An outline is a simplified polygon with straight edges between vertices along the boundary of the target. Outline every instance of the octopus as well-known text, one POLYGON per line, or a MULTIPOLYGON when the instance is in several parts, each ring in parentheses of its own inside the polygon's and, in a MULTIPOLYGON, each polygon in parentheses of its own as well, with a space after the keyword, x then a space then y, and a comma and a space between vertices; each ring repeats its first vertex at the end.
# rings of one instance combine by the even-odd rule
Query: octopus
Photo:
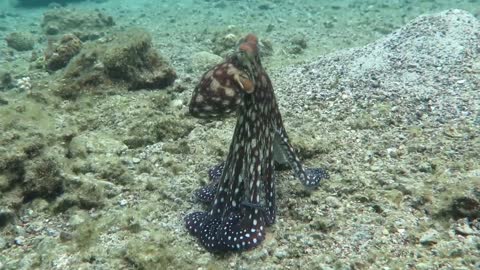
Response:
POLYGON ((184 218, 187 230, 210 252, 241 251, 252 249, 262 243, 266 234, 266 227, 272 225, 276 218, 275 183, 274 172, 276 164, 288 164, 296 176, 306 188, 316 188, 323 179, 328 178, 328 173, 322 169, 309 169, 304 167, 292 147, 285 129, 270 79, 261 63, 258 38, 254 35, 249 34, 239 42, 237 50, 222 62, 204 73, 194 90, 189 107, 190 115, 200 118, 223 116, 235 111, 237 115, 236 125, 226 160, 209 170, 210 183, 195 192, 196 197, 209 205, 208 211, 192 212, 184 218))

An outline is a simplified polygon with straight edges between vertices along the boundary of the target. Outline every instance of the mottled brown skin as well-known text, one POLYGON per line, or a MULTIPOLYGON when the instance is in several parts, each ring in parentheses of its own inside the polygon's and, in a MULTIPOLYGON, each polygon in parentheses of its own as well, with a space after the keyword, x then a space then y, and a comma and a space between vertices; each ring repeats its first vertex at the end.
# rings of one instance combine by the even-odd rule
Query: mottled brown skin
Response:
POLYGON ((274 161, 288 162, 301 182, 308 187, 316 187, 322 179, 329 176, 321 169, 305 170, 291 146, 282 121, 270 79, 262 66, 259 55, 258 40, 255 35, 249 34, 243 39, 236 52, 223 63, 216 66, 204 74, 199 85, 195 88, 190 105, 191 115, 202 118, 223 115, 237 110, 237 122, 227 158, 224 164, 211 170, 210 175, 213 180, 211 184, 197 191, 197 195, 201 200, 213 203, 208 212, 195 212, 185 217, 187 227, 191 233, 199 238, 201 243, 210 251, 247 250, 260 244, 265 237, 265 227, 274 223, 276 215, 274 168, 274 161), (279 152, 274 157, 274 149, 279 152))

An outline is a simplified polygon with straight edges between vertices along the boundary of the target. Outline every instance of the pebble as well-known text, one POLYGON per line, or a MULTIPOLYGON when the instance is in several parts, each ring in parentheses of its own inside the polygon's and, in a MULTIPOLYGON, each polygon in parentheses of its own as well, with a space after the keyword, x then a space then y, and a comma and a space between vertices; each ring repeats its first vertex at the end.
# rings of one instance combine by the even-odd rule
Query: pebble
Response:
POLYGON ((23 236, 19 236, 15 238, 14 241, 15 244, 20 246, 24 245, 25 241, 24 237, 23 236))
POLYGON ((119 201, 119 205, 122 206, 122 207, 127 205, 128 203, 128 201, 124 199, 123 199, 119 201))
POLYGON ((133 159, 132 157, 132 161, 135 165, 136 164, 140 163, 141 159, 134 157, 133 159))
POLYGON ((52 236, 55 237, 59 235, 59 232, 56 230, 51 228, 47 228, 46 231, 46 232, 48 236, 52 236))
POLYGON ((73 235, 69 232, 64 231, 60 232, 60 239, 63 241, 69 241, 73 239, 73 235))
POLYGON ((43 230, 44 228, 43 222, 39 221, 37 221, 30 223, 26 228, 26 230, 29 232, 37 233, 43 230))
POLYGON ((286 250, 282 249, 278 249, 274 252, 274 256, 278 258, 278 259, 282 259, 288 256, 288 252, 286 250))
POLYGON ((398 156, 398 152, 396 148, 387 148, 386 151, 389 157, 393 158, 397 158, 398 156))
POLYGON ((430 229, 422 235, 419 241, 420 241, 420 244, 425 245, 432 245, 437 243, 438 235, 439 235, 438 231, 437 231, 433 229, 430 229))
POLYGON ((480 232, 477 231, 471 228, 468 224, 469 223, 462 223, 464 224, 460 224, 455 227, 455 231, 460 234, 465 235, 480 235, 480 232))
POLYGON ((175 108, 181 108, 183 105, 183 101, 180 99, 176 99, 172 101, 171 101, 170 105, 175 108))
POLYGON ((83 223, 84 221, 85 223, 85 219, 81 216, 77 214, 73 214, 75 215, 72 215, 69 219, 68 223, 72 226, 74 227, 79 225, 83 223))
POLYGON ((342 205, 340 201, 337 197, 331 196, 329 196, 325 198, 325 201, 327 205, 333 208, 338 208, 342 205))

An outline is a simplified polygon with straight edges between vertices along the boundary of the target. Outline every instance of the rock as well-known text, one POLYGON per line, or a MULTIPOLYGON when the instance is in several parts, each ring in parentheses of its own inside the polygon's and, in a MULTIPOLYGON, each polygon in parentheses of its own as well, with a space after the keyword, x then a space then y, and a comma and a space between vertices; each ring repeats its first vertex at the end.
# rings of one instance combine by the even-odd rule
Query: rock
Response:
POLYGON ((480 231, 478 230, 473 229, 469 224, 468 219, 465 219, 464 222, 460 223, 461 224, 456 224, 454 229, 456 233, 466 236, 467 235, 479 235, 480 237, 480 231))
POLYGON ((150 89, 159 89, 164 88, 172 84, 177 76, 175 70, 168 64, 166 60, 155 51, 152 47, 151 38, 149 34, 143 30, 130 30, 108 38, 112 41, 108 43, 94 43, 84 47, 80 53, 73 59, 69 63, 64 74, 63 81, 66 82, 56 93, 62 97, 68 99, 75 99, 82 91, 95 89, 102 84, 116 84, 120 86, 126 86, 129 90, 150 89))
POLYGON ((122 142, 115 139, 108 135, 97 132, 86 132, 74 137, 70 142, 69 147, 68 145, 69 152, 72 158, 85 158, 92 154, 97 154, 118 156, 122 153, 127 150, 127 146, 122 142))
POLYGON ((0 90, 7 89, 13 87, 13 80, 12 76, 10 72, 4 70, 0 70, 0 90))
POLYGON ((60 69, 66 66, 73 57, 81 51, 82 43, 79 38, 71 34, 67 34, 62 37, 58 44, 54 45, 55 46, 46 52, 45 58, 46 62, 46 66, 48 70, 53 71, 60 69))
POLYGON ((288 252, 284 249, 276 249, 274 253, 274 256, 278 258, 279 259, 283 259, 289 256, 288 252))
POLYGON ((325 201, 328 206, 334 208, 338 208, 342 206, 342 204, 340 200, 336 197, 333 196, 329 196, 325 198, 325 201))
POLYGON ((73 207, 78 207, 81 209, 89 210, 93 208, 102 208, 105 204, 105 193, 103 188, 99 185, 91 184, 82 185, 79 189, 75 191, 60 197, 56 202, 54 206, 54 212, 64 212, 73 207))
POLYGON ((290 46, 289 51, 293 54, 299 54, 303 53, 303 50, 307 48, 307 44, 306 37, 303 35, 298 34, 293 37, 290 42, 291 43, 290 46))
POLYGON ((52 156, 41 156, 28 161, 25 163, 25 174, 23 182, 23 192, 26 200, 31 200, 37 197, 51 199, 63 193, 65 180, 62 174, 61 164, 52 156))
POLYGON ((9 34, 5 39, 6 41, 8 46, 18 51, 26 51, 31 50, 34 48, 35 42, 34 37, 30 33, 20 32, 16 32, 9 34))
POLYGON ((47 200, 40 198, 36 198, 38 199, 34 199, 31 203, 31 209, 36 213, 40 213, 45 211, 46 212, 50 205, 47 200))
POLYGON ((128 205, 128 201, 126 199, 122 199, 119 201, 119 205, 123 207, 127 206, 128 205))
POLYGON ((108 76, 114 80, 118 80, 126 82, 130 90, 136 90, 144 88, 151 89, 160 89, 172 84, 176 78, 176 73, 168 64, 152 47, 151 37, 146 31, 138 29, 132 29, 117 36, 115 40, 107 46, 102 58, 105 66, 105 71, 108 76))
POLYGON ((25 243, 25 238, 23 236, 19 236, 14 239, 14 243, 19 246, 23 246, 25 243))
POLYGON ((217 64, 221 63, 223 60, 223 58, 215 54, 203 51, 195 53, 194 53, 191 58, 191 65, 190 63, 193 72, 197 74, 197 73, 201 73, 200 74, 205 72, 210 68, 217 64))
POLYGON ((420 243, 421 244, 426 246, 435 244, 437 243, 439 234, 438 231, 437 231, 433 229, 430 229, 422 235, 419 241, 420 243))
POLYGON ((216 33, 216 34, 212 41, 213 43, 213 47, 212 51, 217 55, 222 55, 223 57, 227 51, 231 51, 236 45, 239 40, 239 35, 238 31, 231 31, 235 29, 230 29, 224 32, 216 33))
POLYGON ((85 213, 81 212, 80 213, 74 214, 69 218, 68 222, 73 228, 77 227, 85 222, 88 218, 88 217, 85 213))

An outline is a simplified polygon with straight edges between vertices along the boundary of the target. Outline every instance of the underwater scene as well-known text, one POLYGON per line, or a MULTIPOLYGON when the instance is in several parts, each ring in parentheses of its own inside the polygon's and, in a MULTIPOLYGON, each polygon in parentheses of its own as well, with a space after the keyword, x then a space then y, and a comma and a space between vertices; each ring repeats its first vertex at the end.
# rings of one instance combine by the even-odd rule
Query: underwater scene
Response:
POLYGON ((7 0, 0 0, 0 270, 27 269, 241 269, 413 269, 480 269, 480 0, 339 0, 7 0))

